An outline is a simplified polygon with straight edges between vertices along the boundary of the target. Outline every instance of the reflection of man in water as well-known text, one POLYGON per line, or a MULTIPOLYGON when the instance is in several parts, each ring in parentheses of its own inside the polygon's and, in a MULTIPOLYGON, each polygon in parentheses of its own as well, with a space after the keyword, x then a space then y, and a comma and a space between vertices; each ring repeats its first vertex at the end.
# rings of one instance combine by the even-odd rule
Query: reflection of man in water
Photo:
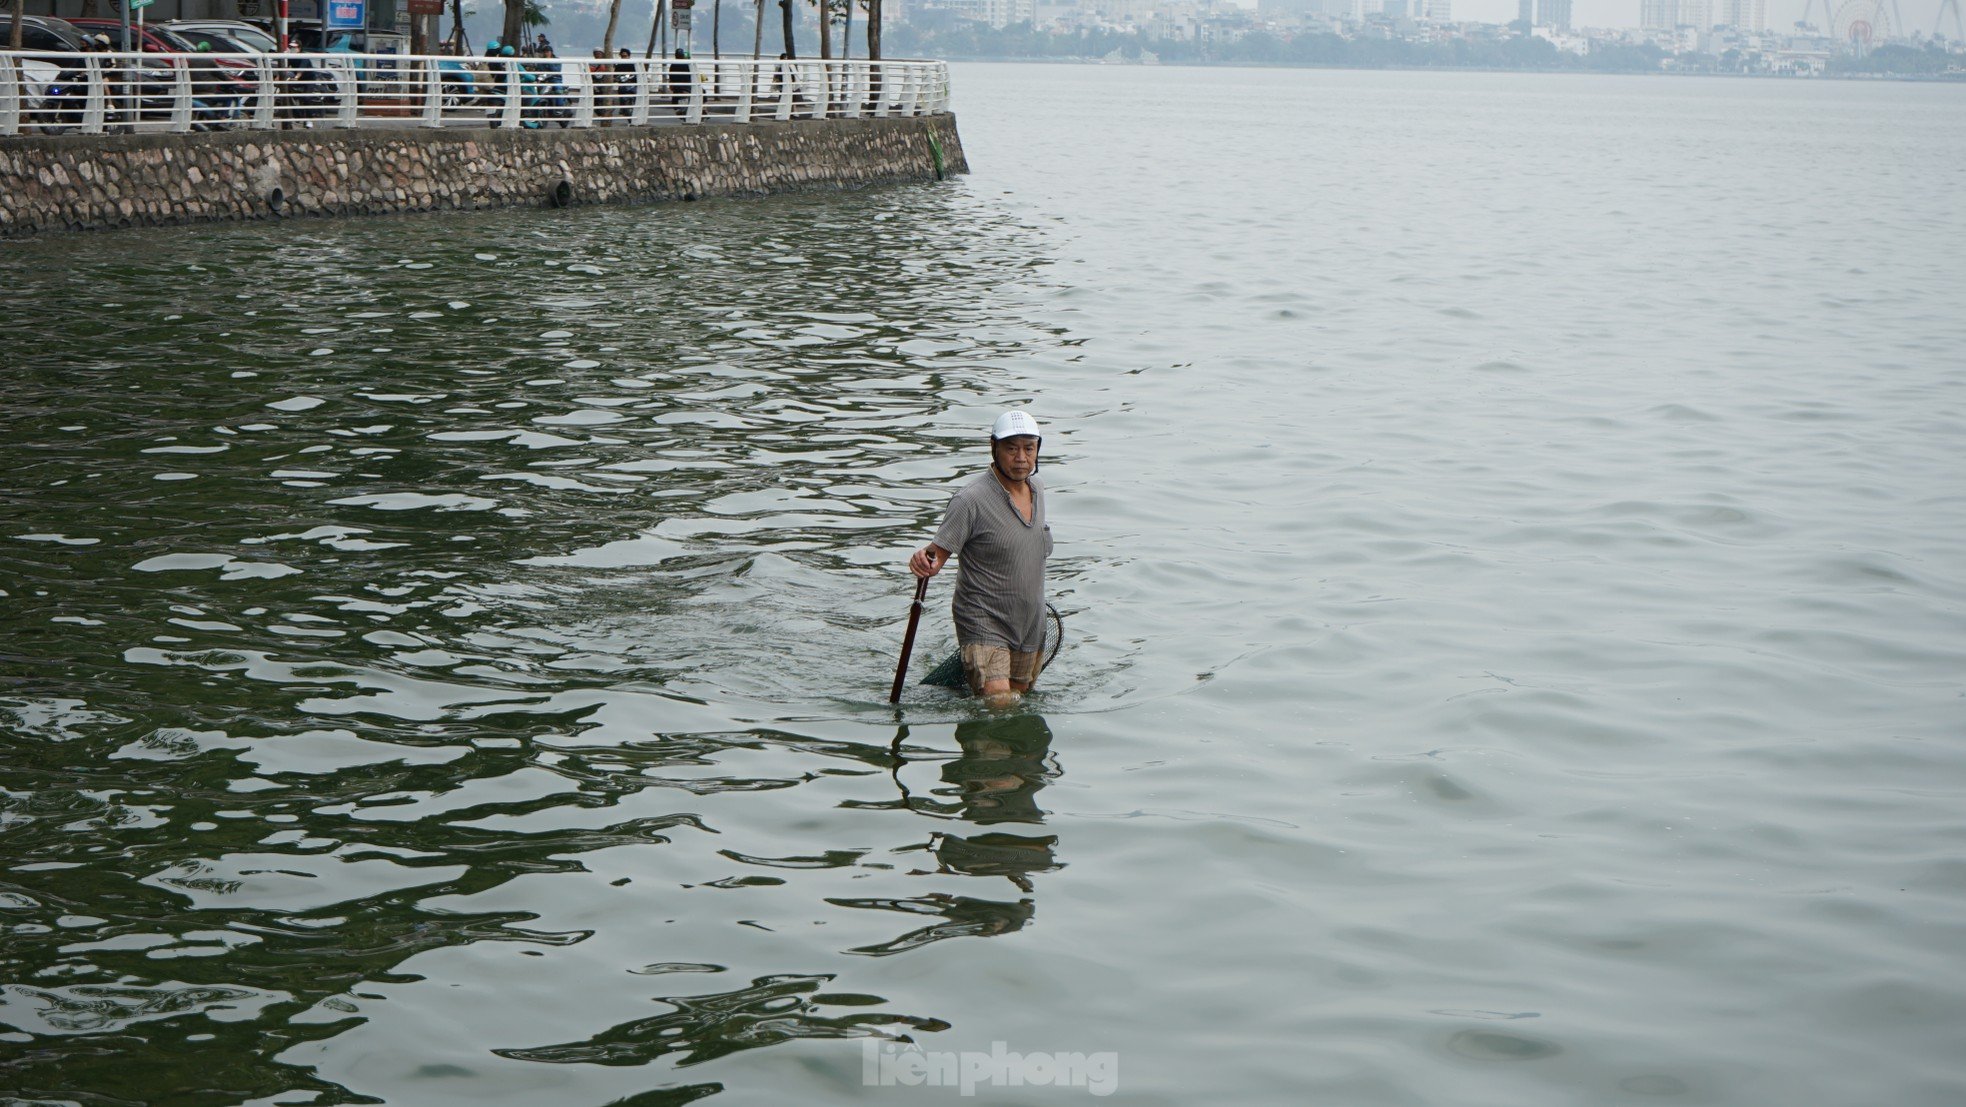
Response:
MULTIPOLYGON (((914 801, 909 805, 918 810, 949 814, 986 827, 1009 823, 1041 824, 1045 813, 1036 803, 1036 794, 1059 774, 1049 760, 1050 731, 1041 716, 1018 716, 958 724, 955 734, 963 755, 942 765, 941 777, 950 786, 936 789, 937 797, 952 796, 955 802, 914 801)), ((1027 874, 1050 871, 1058 867, 1054 851, 1056 836, 1030 836, 996 831, 964 836, 941 832, 933 835, 928 846, 937 859, 939 872, 1005 877, 1027 894, 1034 888, 1027 874)))
POLYGON ((923 579, 937 574, 953 555, 958 561, 958 577, 952 607, 963 666, 971 691, 997 707, 1015 703, 1031 686, 1039 673, 1044 627, 1044 566, 1053 546, 1046 515, 1042 482, 1036 477, 1041 439, 1037 422, 1025 411, 1010 411, 997 418, 990 434, 991 469, 956 493, 933 542, 911 555, 910 570, 923 579))
POLYGON ((1037 793, 1059 774, 1049 761, 1051 734, 1043 716, 1019 714, 1007 717, 968 721, 957 724, 954 736, 962 751, 959 757, 942 765, 943 780, 957 787, 961 819, 984 825, 1011 822, 1042 823, 1045 812, 1036 804, 1037 793))
MULTIPOLYGON (((1027 896, 1012 902, 937 892, 904 899, 835 900, 839 904, 941 918, 890 941, 849 951, 874 956, 897 953, 946 938, 1005 934, 1023 928, 1035 914, 1032 875, 1061 867, 1055 855, 1056 837, 987 830, 970 836, 935 832, 925 847, 935 860, 935 869, 914 869, 911 876, 951 874, 1008 880, 1027 896)), ((958 724, 955 734, 963 753, 941 767, 942 782, 932 796, 914 796, 903 787, 903 802, 908 809, 927 815, 958 818, 990 827, 1008 823, 1042 824, 1044 814, 1034 797, 1060 773, 1049 757, 1051 733, 1042 717, 1020 715, 958 724)), ((897 753, 907 731, 896 736, 897 753)))

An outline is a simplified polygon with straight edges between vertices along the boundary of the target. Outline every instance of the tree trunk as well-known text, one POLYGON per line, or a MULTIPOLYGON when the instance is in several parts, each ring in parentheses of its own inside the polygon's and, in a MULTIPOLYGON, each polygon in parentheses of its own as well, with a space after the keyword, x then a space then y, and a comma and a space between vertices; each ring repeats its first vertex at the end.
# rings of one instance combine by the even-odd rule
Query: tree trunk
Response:
POLYGON ((608 22, 604 34, 603 50, 606 58, 613 59, 615 53, 614 46, 614 37, 619 17, 621 5, 621 0, 611 0, 608 22))
POLYGON ((655 55, 660 31, 667 13, 667 0, 657 0, 654 17, 644 57, 646 59, 655 55))
POLYGON ((796 58, 794 26, 794 14, 792 6, 793 0, 777 0, 781 11, 781 15, 783 38, 783 52, 789 58, 796 58))
POLYGON ((765 0, 757 0, 755 17, 753 61, 761 59, 764 10, 765 0))
POLYGON ((832 0, 818 0, 820 43, 820 55, 823 60, 830 60, 833 56, 831 45, 831 20, 832 0))
POLYGON ((82 0, 80 14, 79 18, 92 18, 97 16, 97 0, 82 0))
POLYGON ((713 46, 713 60, 720 60, 721 0, 713 0, 713 26, 712 30, 713 46))
POLYGON ((854 0, 843 0, 845 8, 845 18, 842 31, 842 60, 851 60, 851 44, 852 18, 854 6, 854 0))
POLYGON ((878 62, 881 57, 882 11, 881 0, 866 0, 868 13, 867 34, 867 54, 869 61, 868 110, 873 111, 882 100, 884 79, 878 62))
POLYGON ((504 16, 500 39, 501 45, 510 45, 516 50, 524 35, 525 0, 504 0, 504 16))
POLYGON ((24 8, 24 0, 13 0, 12 7, 12 19, 9 40, 9 49, 18 50, 22 49, 22 33, 25 13, 24 8))

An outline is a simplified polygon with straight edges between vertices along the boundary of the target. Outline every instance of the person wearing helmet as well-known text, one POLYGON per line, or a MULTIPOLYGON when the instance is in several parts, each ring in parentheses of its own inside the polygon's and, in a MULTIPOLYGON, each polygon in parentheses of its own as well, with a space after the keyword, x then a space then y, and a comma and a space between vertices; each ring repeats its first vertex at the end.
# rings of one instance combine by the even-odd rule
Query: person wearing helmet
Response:
POLYGON ((1013 703, 1032 686, 1039 672, 1045 619, 1044 565, 1053 548, 1038 471, 1041 436, 1037 421, 1025 411, 1013 410, 998 416, 990 432, 991 469, 956 492, 932 542, 911 555, 909 569, 920 578, 934 577, 953 556, 958 560, 958 575, 952 607, 962 662, 971 691, 997 707, 1013 703))

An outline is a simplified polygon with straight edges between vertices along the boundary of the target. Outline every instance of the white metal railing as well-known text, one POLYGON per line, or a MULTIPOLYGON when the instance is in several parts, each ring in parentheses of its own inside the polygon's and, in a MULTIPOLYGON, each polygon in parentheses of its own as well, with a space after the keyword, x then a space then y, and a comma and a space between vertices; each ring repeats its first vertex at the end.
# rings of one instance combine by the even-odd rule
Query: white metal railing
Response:
POLYGON ((373 126, 576 128, 928 115, 949 111, 950 87, 946 62, 913 60, 643 59, 610 60, 442 57, 345 54, 86 54, 0 51, 0 135, 346 128, 373 126))

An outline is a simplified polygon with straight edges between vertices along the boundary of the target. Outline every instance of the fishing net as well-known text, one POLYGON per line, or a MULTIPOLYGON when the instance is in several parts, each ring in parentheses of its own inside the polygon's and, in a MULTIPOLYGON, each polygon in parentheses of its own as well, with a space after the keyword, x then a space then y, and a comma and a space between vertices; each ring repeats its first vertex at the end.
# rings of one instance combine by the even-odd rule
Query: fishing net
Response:
MULTIPOLYGON (((933 666, 921 680, 922 684, 967 691, 967 683, 958 649, 933 666)), ((1039 669, 1040 673, 1049 666, 1062 644, 1062 619, 1055 607, 1047 603, 1044 625, 1044 639, 1040 649, 1041 659, 1039 669)))

